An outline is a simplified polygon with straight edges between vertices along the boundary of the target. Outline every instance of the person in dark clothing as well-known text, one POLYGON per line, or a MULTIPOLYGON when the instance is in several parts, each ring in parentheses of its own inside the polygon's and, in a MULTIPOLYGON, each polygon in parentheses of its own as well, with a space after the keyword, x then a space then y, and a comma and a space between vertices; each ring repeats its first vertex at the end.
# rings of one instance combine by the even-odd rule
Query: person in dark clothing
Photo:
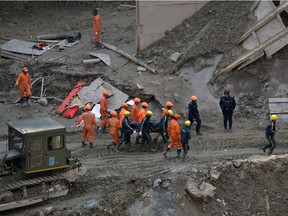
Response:
POLYGON ((172 110, 168 110, 168 112, 163 116, 162 117, 159 122, 159 132, 163 140, 163 144, 166 146, 164 146, 165 150, 167 148, 167 144, 169 139, 168 128, 168 122, 170 117, 171 119, 174 115, 173 111, 172 110))
POLYGON ((131 135, 134 131, 134 130, 130 125, 130 121, 129 119, 130 113, 129 111, 125 111, 124 114, 125 117, 124 118, 122 121, 121 136, 120 140, 116 146, 115 149, 116 151, 120 149, 119 148, 124 142, 128 144, 128 147, 130 150, 131 146, 131 135))
POLYGON ((197 101, 197 97, 195 96, 191 96, 191 101, 188 105, 188 118, 192 125, 195 120, 197 124, 196 127, 196 135, 202 135, 201 131, 200 133, 201 124, 201 120, 200 115, 198 109, 197 101))
POLYGON ((189 145, 189 141, 191 138, 190 127, 191 123, 188 119, 186 122, 185 120, 185 124, 186 125, 182 126, 180 136, 183 150, 182 159, 183 160, 185 160, 187 156, 188 150, 190 149, 189 145))
POLYGON ((224 133, 231 132, 232 128, 232 124, 233 120, 232 121, 233 116, 233 112, 236 106, 235 98, 230 96, 230 91, 228 90, 224 90, 224 96, 221 97, 219 104, 222 110, 222 112, 224 120, 224 133), (229 121, 229 128, 227 132, 227 129, 227 121, 229 121))
POLYGON ((155 152, 156 151, 152 146, 152 138, 150 134, 152 127, 153 127, 151 122, 151 118, 153 114, 152 111, 147 110, 146 116, 142 121, 140 129, 140 134, 142 137, 141 146, 141 150, 142 152, 146 143, 148 144, 148 147, 151 152, 155 152))
POLYGON ((263 147, 264 154, 265 153, 267 148, 269 148, 268 156, 269 155, 271 155, 273 151, 276 146, 276 142, 274 138, 274 136, 277 131, 276 125, 277 115, 271 115, 270 121, 266 128, 265 133, 267 139, 268 139, 269 142, 270 143, 263 147))

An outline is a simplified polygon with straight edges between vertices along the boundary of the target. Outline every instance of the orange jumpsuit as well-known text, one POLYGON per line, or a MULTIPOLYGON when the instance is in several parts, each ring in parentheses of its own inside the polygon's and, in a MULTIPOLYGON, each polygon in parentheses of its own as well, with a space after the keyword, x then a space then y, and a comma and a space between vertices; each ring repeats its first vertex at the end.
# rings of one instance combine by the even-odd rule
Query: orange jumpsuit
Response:
POLYGON ((100 112, 102 120, 101 124, 99 125, 102 127, 106 127, 108 123, 108 116, 107 112, 108 106, 108 101, 106 97, 104 96, 102 96, 100 103, 100 112))
POLYGON ((100 35, 101 27, 100 20, 100 16, 98 13, 95 17, 94 15, 93 28, 93 34, 94 32, 96 42, 100 42, 100 35), (97 31, 97 35, 96 33, 97 31))
POLYGON ((139 109, 137 104, 135 104, 132 106, 131 115, 131 121, 134 122, 138 122, 138 115, 139 109))
POLYGON ((32 94, 30 89, 31 83, 31 82, 29 74, 27 73, 22 72, 18 77, 16 81, 16 85, 19 85, 20 89, 20 98, 21 100, 24 98, 24 94, 26 91, 26 94, 29 98, 32 94))
POLYGON ((110 129, 110 134, 113 138, 113 141, 115 145, 119 142, 119 137, 118 130, 120 125, 119 124, 120 120, 115 117, 113 117, 108 120, 108 125, 110 129))
POLYGON ((138 113, 138 122, 142 122, 142 121, 146 116, 147 110, 143 108, 141 108, 138 113))
POLYGON ((119 115, 119 122, 120 120, 119 124, 119 128, 122 128, 122 122, 125 117, 124 114, 125 111, 129 111, 125 108, 122 108, 119 115))
POLYGON ((178 121, 174 119, 172 119, 169 124, 168 127, 168 132, 171 138, 171 141, 169 145, 168 146, 170 149, 174 147, 175 143, 177 143, 177 149, 182 149, 182 144, 180 138, 180 127, 178 121))
POLYGON ((88 135, 89 142, 92 143, 93 143, 94 139, 94 130, 93 126, 96 127, 96 118, 94 114, 90 111, 88 111, 79 116, 78 121, 77 119, 76 125, 79 125, 83 119, 84 123, 84 126, 82 132, 82 141, 85 141, 88 135))

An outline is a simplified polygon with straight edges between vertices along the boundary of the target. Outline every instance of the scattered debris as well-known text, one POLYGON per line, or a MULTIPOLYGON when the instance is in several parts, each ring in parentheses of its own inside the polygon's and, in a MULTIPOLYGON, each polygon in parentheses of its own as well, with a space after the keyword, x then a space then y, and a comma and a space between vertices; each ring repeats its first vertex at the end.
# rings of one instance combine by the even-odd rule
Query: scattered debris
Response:
POLYGON ((145 88, 143 86, 137 83, 136 86, 137 84, 138 89, 143 90, 145 88))
POLYGON ((102 60, 98 59, 86 59, 81 61, 85 64, 87 64, 98 63, 102 60))
POLYGON ((91 200, 90 200, 82 206, 86 209, 90 209, 91 210, 99 208, 99 205, 97 201, 93 199, 91 200))
POLYGON ((193 198, 200 199, 204 201, 205 202, 208 200, 206 199, 210 197, 214 197, 214 190, 217 188, 212 185, 211 184, 204 181, 202 183, 199 188, 197 186, 195 182, 191 179, 189 179, 187 183, 187 187, 185 190, 187 194, 193 198))
POLYGON ((153 189, 157 188, 158 187, 163 183, 162 179, 156 179, 153 184, 153 189))
POLYGON ((147 71, 147 69, 143 67, 137 67, 137 71, 142 71, 143 72, 147 71))
POLYGON ((170 57, 170 60, 174 62, 177 62, 179 58, 180 58, 182 54, 178 52, 173 53, 170 57))
POLYGON ((106 54, 102 53, 98 53, 95 52, 91 53, 88 55, 95 57, 99 58, 99 59, 105 63, 106 65, 110 66, 111 64, 110 56, 106 54))
POLYGON ((61 40, 65 39, 71 35, 71 33, 58 33, 54 34, 49 34, 39 35, 38 34, 37 39, 42 40, 59 40, 63 39, 61 40))

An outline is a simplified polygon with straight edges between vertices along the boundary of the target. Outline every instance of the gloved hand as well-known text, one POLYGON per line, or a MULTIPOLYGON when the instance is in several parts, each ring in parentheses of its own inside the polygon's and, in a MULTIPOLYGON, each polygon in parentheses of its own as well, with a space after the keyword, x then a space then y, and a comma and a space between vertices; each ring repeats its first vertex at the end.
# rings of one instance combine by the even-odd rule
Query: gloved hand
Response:
POLYGON ((166 133, 163 133, 164 136, 166 136, 166 133))
POLYGON ((95 32, 95 35, 98 35, 99 33, 100 32, 95 32))
POLYGON ((140 136, 142 136, 142 132, 140 130, 139 135, 140 136))

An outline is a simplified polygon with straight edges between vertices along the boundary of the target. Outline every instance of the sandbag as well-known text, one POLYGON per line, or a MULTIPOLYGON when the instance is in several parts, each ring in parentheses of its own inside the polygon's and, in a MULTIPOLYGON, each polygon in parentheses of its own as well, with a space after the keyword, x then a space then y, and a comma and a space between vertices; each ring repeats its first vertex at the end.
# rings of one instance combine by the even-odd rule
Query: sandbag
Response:
POLYGON ((63 112, 63 117, 72 119, 73 118, 75 117, 79 109, 79 106, 77 105, 73 105, 75 106, 71 106, 63 112))

